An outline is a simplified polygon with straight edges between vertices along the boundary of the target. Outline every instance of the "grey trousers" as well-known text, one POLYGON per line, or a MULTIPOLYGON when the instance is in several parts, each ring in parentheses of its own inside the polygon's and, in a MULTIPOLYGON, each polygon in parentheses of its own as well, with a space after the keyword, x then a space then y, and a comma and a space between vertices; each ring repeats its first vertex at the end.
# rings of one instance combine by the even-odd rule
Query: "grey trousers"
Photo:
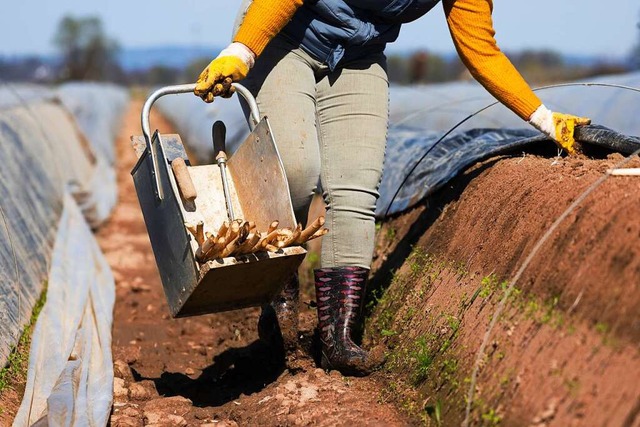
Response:
POLYGON ((386 72, 386 58, 382 53, 349 63, 333 71, 307 54, 283 36, 278 36, 270 43, 242 83, 255 95, 262 114, 268 116, 287 176, 296 219, 304 224, 314 192, 320 181, 326 208, 326 227, 330 230, 323 240, 321 258, 322 267, 356 266, 370 268, 374 247, 375 219, 374 215, 383 166, 388 122, 388 80, 386 72))

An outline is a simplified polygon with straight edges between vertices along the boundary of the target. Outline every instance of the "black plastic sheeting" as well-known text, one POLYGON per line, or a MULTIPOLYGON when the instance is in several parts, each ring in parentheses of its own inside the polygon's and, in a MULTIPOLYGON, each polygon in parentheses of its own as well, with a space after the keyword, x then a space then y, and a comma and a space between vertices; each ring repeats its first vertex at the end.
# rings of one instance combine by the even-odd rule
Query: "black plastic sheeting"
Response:
MULTIPOLYGON (((391 130, 389 134, 385 166, 376 214, 378 218, 399 213, 412 207, 422 200, 440 189, 449 181, 470 166, 480 161, 499 155, 521 152, 537 144, 555 144, 545 136, 534 130, 526 129, 473 129, 446 139, 436 145, 442 135, 438 133, 427 133, 423 130, 398 126, 391 130), (428 152, 427 156, 420 160, 428 152)), ((640 138, 624 135, 602 126, 590 125, 578 129, 576 136, 580 142, 601 147, 626 154, 630 154, 640 149, 640 138)))
POLYGON ((617 132, 604 126, 591 125, 582 127, 576 129, 575 136, 577 140, 591 145, 598 146, 628 155, 635 153, 640 147, 640 137, 624 135, 617 132))

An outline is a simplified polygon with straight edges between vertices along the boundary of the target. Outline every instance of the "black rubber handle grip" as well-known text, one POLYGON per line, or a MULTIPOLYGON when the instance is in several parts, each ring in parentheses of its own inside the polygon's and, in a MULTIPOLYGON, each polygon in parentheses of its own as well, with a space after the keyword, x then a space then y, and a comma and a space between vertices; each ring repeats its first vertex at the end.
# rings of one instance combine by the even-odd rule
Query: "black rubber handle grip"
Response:
POLYGON ((222 154, 226 159, 226 151, 225 147, 226 135, 226 128, 225 124, 221 121, 216 121, 213 125, 212 130, 212 134, 214 151, 214 155, 217 160, 222 154))

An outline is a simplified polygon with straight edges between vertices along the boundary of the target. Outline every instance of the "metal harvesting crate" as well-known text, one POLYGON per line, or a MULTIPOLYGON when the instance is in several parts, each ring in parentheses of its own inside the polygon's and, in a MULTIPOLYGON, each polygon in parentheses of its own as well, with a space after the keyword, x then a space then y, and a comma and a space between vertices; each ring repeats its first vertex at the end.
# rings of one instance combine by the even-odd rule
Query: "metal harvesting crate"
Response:
MULTIPOLYGON (((155 92, 147 99, 142 112, 143 136, 132 136, 132 142, 139 159, 131 173, 171 313, 175 318, 238 309, 267 303, 281 290, 285 278, 296 270, 307 253, 301 246, 286 247, 274 252, 261 252, 199 263, 196 259, 197 241, 186 231, 185 224, 203 220, 207 231, 214 233, 228 217, 220 168, 216 165, 191 166, 179 135, 162 135, 157 131, 150 137, 149 115, 153 103, 164 95, 194 92, 195 84, 165 87, 155 92), (183 158, 197 194, 195 200, 185 200, 171 167, 172 161, 183 158)), ((235 217, 254 221, 259 230, 266 230, 271 221, 278 219, 281 226, 294 228, 296 224, 284 169, 267 118, 261 118, 255 99, 247 89, 235 83, 235 90, 245 98, 251 110, 252 132, 229 159, 227 165, 227 177, 230 200, 235 217)))

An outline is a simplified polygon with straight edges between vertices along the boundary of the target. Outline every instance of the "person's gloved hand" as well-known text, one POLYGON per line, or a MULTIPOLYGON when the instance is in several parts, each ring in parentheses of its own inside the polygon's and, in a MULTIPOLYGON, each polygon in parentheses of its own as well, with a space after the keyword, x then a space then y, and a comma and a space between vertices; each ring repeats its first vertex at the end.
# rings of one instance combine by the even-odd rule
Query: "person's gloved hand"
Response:
POLYGON ((244 79, 255 62, 255 56, 251 50, 242 44, 235 42, 230 45, 226 48, 203 70, 198 79, 194 93, 208 103, 213 102, 215 96, 230 97, 233 93, 233 89, 231 83, 244 79))
POLYGON ((587 125, 591 123, 591 119, 549 111, 543 104, 530 116, 529 123, 533 126, 553 139, 559 146, 570 154, 575 154, 575 144, 574 131, 576 126, 587 125))

